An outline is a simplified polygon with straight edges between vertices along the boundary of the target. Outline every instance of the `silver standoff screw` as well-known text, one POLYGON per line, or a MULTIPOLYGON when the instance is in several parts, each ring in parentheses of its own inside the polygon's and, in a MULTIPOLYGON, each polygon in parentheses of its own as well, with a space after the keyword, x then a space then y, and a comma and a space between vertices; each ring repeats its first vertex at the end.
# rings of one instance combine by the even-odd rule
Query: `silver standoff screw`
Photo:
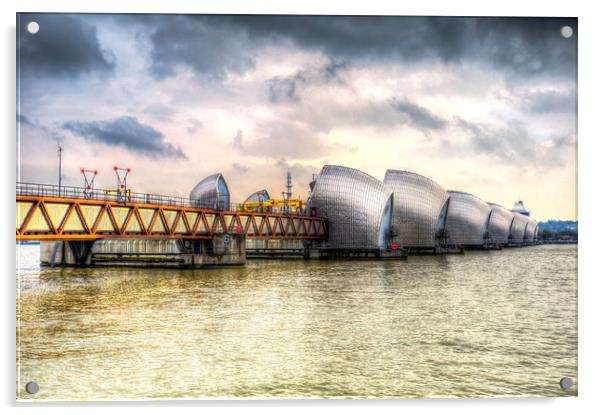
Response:
POLYGON ((573 381, 571 378, 567 377, 562 377, 564 378, 561 378, 559 383, 561 388, 564 390, 566 390, 570 389, 573 385, 573 381))
POLYGON ((32 394, 36 394, 39 390, 39 386, 36 382, 30 381, 25 385, 25 389, 27 393, 32 394))

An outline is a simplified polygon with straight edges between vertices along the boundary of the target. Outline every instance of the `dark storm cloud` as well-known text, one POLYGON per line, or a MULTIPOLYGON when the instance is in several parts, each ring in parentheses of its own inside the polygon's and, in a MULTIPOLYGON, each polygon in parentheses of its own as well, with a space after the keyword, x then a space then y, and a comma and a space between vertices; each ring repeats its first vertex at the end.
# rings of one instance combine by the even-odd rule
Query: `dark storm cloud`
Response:
POLYGON ((576 143, 570 134, 554 136, 543 142, 532 137, 526 125, 516 120, 509 121, 503 126, 495 126, 479 123, 475 123, 456 117, 455 122, 457 126, 470 133, 469 145, 474 152, 495 157, 509 163, 515 164, 519 166, 532 165, 546 166, 551 167, 561 165, 567 148, 572 146, 576 143))
POLYGON ((230 16, 161 16, 155 19, 147 18, 147 23, 156 28, 151 36, 153 64, 152 69, 156 75, 163 76, 175 73, 174 65, 182 64, 200 73, 221 76, 229 71, 240 73, 253 68, 257 51, 262 47, 291 43, 302 49, 322 52, 331 58, 349 61, 371 59, 392 59, 407 63, 435 60, 450 63, 460 63, 465 61, 484 62, 513 74, 524 75, 546 74, 574 77, 576 73, 577 18, 501 18, 350 16, 280 16, 276 15, 230 16), (563 25, 573 26, 574 37, 566 39, 559 34, 563 25))
POLYGON ((22 114, 17 114, 17 122, 21 124, 28 125, 33 127, 37 127, 37 124, 32 121, 26 116, 22 114))
POLYGON ((325 66, 319 67, 308 68, 298 71, 293 75, 285 77, 273 77, 266 81, 269 89, 268 93, 270 102, 276 104, 286 102, 297 102, 301 100, 301 92, 303 88, 310 86, 336 82, 342 85, 343 81, 340 77, 340 71, 349 65, 345 62, 333 60, 325 66))
MULTIPOLYGON (((284 107, 283 115, 290 120, 296 120, 297 124, 301 124, 312 134, 329 134, 333 129, 366 128, 382 132, 386 132, 401 125, 405 125, 423 133, 428 136, 430 132, 443 130, 449 125, 448 121, 415 102, 404 99, 397 99, 393 97, 385 100, 346 100, 345 102, 329 101, 312 102, 308 100, 308 105, 284 107)), ((340 144, 332 143, 340 150, 356 151, 357 148, 340 144)))
POLYGON ((246 29, 253 35, 273 40, 289 38, 302 47, 324 51, 329 56, 349 59, 360 58, 395 58, 407 62, 434 59, 446 62, 459 62, 464 60, 483 61, 519 74, 558 73, 574 77, 576 66, 577 19, 547 18, 485 18, 407 17, 373 16, 369 17, 303 16, 235 16, 230 18, 246 29), (575 35, 568 40, 560 36, 560 28, 565 25, 573 26, 575 35))
POLYGON ((434 114, 429 110, 410 101, 404 98, 391 98, 390 103, 391 107, 400 114, 402 123, 411 125, 422 130, 440 130, 445 128, 448 124, 446 120, 434 114))
POLYGON ((548 91, 538 91, 527 95, 524 100, 524 109, 532 113, 540 114, 551 113, 576 113, 576 95, 573 90, 565 91, 560 91, 550 90, 548 91))
MULTIPOLYGON (((21 127, 25 127, 30 128, 36 131, 36 137, 44 137, 60 142, 64 138, 61 130, 54 127, 50 127, 41 123, 37 120, 34 120, 24 114, 17 114, 17 122, 21 127)), ((25 134, 21 138, 22 140, 29 135, 25 134)))
POLYGON ((84 74, 108 74, 113 72, 115 58, 111 52, 102 49, 97 37, 96 28, 84 20, 84 16, 57 14, 33 14, 26 13, 18 15, 18 32, 17 51, 19 68, 21 75, 29 75, 39 77, 77 77, 84 74), (30 34, 26 28, 30 21, 37 21, 40 28, 38 33, 30 34))
POLYGON ((296 102, 300 101, 297 91, 297 84, 304 81, 303 76, 299 73, 289 77, 276 77, 270 78, 267 82, 269 89, 269 101, 274 104, 285 102, 296 102))
POLYGON ((239 27, 231 24, 226 20, 215 16, 167 15, 144 15, 135 17, 136 21, 147 25, 151 29, 150 40, 152 45, 151 54, 152 61, 151 72, 157 77, 162 78, 168 76, 175 75, 179 66, 187 67, 200 74, 216 78, 221 78, 229 72, 242 73, 255 66, 255 49, 252 45, 252 40, 248 38, 245 31, 239 27))
POLYGON ((151 127, 140 123, 135 117, 125 116, 106 121, 76 122, 69 122, 62 125, 64 129, 89 141, 97 142, 115 146, 122 146, 132 151, 156 157, 162 156, 182 158, 187 158, 181 149, 165 142, 163 134, 151 127))

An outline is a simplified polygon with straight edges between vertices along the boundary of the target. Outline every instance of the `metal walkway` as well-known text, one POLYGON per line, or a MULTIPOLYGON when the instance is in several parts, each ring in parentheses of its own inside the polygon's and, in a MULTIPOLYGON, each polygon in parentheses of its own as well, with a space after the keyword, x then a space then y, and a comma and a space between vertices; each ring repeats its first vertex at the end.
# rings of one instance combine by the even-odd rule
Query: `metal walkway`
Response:
POLYGON ((16 191, 16 240, 92 240, 108 238, 193 239, 211 239, 215 234, 232 233, 245 233, 247 238, 325 240, 327 235, 327 223, 326 218, 289 214, 282 212, 249 212, 237 211, 235 206, 227 207, 234 210, 220 210, 195 205, 186 199, 155 195, 130 193, 124 194, 101 190, 88 191, 84 188, 64 187, 24 183, 18 183, 16 191))

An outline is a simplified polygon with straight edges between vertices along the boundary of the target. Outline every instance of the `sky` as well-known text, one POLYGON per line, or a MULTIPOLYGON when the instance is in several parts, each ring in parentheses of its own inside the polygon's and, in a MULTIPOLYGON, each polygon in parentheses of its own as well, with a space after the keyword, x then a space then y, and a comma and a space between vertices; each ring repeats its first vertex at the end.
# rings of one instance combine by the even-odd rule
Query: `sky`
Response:
POLYGON ((127 182, 132 191, 185 197, 202 178, 220 171, 228 182, 233 202, 242 202, 249 194, 264 188, 277 198, 284 191, 287 170, 293 174, 293 195, 306 198, 310 179, 327 163, 360 169, 382 180, 388 168, 412 171, 430 177, 448 190, 462 190, 510 208, 519 197, 537 220, 576 219, 577 87, 577 18, 488 18, 315 16, 20 14, 17 29, 17 89, 18 181, 54 184, 58 182, 57 144, 63 147, 63 185, 83 186, 80 168, 97 169, 96 188, 115 188, 114 166, 132 168, 127 182), (39 31, 33 35, 25 29, 30 21, 39 23, 39 31), (560 34, 565 25, 573 28, 570 38, 560 34))

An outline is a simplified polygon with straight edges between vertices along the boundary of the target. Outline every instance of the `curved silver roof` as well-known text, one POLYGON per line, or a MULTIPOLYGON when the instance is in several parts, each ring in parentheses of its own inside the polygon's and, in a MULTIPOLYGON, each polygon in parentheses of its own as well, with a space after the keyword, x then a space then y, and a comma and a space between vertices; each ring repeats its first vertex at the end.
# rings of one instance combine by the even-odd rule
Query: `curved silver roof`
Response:
POLYGON ((537 221, 534 219, 529 217, 528 220, 527 227, 526 225, 524 240, 527 242, 534 242, 535 240, 536 231, 537 225, 537 221))
POLYGON ((489 239, 491 243, 500 244, 507 244, 509 239, 514 214, 509 210, 495 203, 489 203, 492 209, 492 210, 488 225, 488 229, 489 239))
POLYGON ((384 181, 385 187, 393 192, 393 213, 391 222, 392 234, 392 241, 406 247, 435 247, 437 243, 437 235, 442 233, 446 211, 446 203, 449 198, 447 191, 437 183, 429 178, 412 172, 388 169, 385 174, 384 181))
POLYGON ((481 246, 485 244, 487 233, 487 227, 492 209, 488 204, 477 197, 469 193, 457 191, 448 191, 450 198, 446 221, 445 222, 445 230, 449 242, 459 245, 468 246, 481 246))
POLYGON ((309 199, 310 208, 315 208, 318 216, 325 216, 328 220, 328 241, 324 242, 320 247, 324 249, 346 249, 369 250, 385 249, 389 242, 392 201, 392 192, 387 190, 382 182, 371 176, 358 170, 342 166, 325 165, 322 169, 316 179, 309 199))
POLYGON ((193 189, 190 194, 190 199, 195 206, 221 210, 228 209, 230 204, 230 193, 226 182, 221 173, 216 173, 205 178, 198 183, 193 189))
POLYGON ((253 193, 247 197, 244 203, 259 202, 264 202, 269 200, 270 198, 269 194, 266 189, 262 189, 253 193))
POLYGON ((515 243, 520 243, 524 242, 525 236, 525 232, 529 221, 529 217, 528 217, 523 214, 517 212, 513 212, 514 218, 511 229, 510 242, 515 243))

